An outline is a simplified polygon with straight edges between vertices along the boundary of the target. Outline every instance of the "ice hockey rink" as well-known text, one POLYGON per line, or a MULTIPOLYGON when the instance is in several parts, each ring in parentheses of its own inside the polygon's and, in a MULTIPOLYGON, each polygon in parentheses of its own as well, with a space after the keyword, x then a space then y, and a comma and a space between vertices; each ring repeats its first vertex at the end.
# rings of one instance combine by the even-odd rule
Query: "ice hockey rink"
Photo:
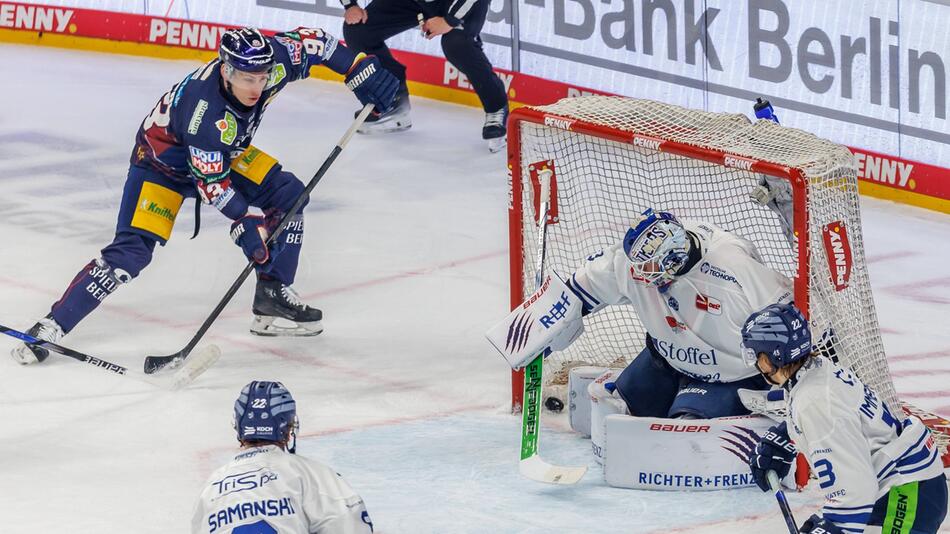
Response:
MULTIPOLYGON (((223 349, 220 361, 188 388, 175 393, 54 355, 43 365, 22 367, 7 356, 15 340, 3 336, 0 353, 0 533, 187 533, 195 500, 206 477, 236 450, 231 408, 241 386, 254 379, 281 380, 296 397, 301 425, 297 453, 323 461, 338 470, 364 498, 378 533, 740 533, 785 532, 775 498, 756 489, 691 493, 630 491, 606 486, 590 455, 588 441, 568 431, 564 416, 545 418, 540 451, 550 462, 592 466, 584 480, 570 488, 529 482, 517 472, 521 420, 509 414, 509 368, 484 338, 484 332, 507 313, 508 302, 506 161, 503 154, 489 154, 480 138, 481 110, 417 98, 413 102, 413 129, 393 136, 355 137, 316 189, 307 212, 307 232, 296 287, 309 303, 324 310, 325 333, 314 338, 263 338, 249 335, 252 283, 246 283, 203 341, 223 349)), ((135 130, 160 96, 197 64, 2 44, 0 54, 5 75, 0 90, 0 323, 24 330, 45 314, 77 271, 110 242, 135 130)), ((946 321, 950 295, 950 217, 934 212, 864 197, 862 207, 868 265, 892 375, 900 396, 925 409, 950 417, 950 333, 946 321)), ((137 370, 146 354, 169 354, 184 346, 242 269, 244 257, 228 236, 228 222, 210 207, 203 210, 201 234, 192 241, 193 203, 183 205, 172 239, 136 281, 120 289, 70 335, 62 344, 137 370)), ((339 83, 307 81, 291 85, 270 107, 254 142, 307 182, 351 122, 358 101, 339 83)), ((819 509, 821 497, 815 488, 789 497, 799 523, 819 509)))

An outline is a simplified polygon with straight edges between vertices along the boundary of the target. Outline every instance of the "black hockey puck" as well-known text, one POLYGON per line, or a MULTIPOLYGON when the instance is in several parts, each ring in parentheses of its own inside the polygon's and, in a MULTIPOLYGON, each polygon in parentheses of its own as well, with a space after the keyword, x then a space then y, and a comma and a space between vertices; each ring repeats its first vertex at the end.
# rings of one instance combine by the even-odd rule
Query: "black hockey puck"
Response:
POLYGON ((564 403, 559 399, 553 396, 547 398, 544 403, 545 407, 552 412, 558 413, 562 411, 564 407, 564 403))

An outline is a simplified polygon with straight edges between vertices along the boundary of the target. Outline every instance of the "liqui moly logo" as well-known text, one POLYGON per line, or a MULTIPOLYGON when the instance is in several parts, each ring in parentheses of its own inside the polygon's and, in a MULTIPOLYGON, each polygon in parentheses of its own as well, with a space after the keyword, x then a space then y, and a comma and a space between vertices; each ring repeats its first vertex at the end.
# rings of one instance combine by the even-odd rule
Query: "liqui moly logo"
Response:
POLYGON ((724 166, 729 167, 745 170, 751 170, 753 165, 757 161, 750 159, 736 156, 726 155, 724 158, 724 166))
POLYGON ((660 150, 660 147, 663 141, 659 139, 638 135, 634 135, 632 141, 632 145, 647 148, 653 150, 660 150))
POLYGON ((572 127, 575 121, 556 117, 546 116, 545 115, 544 122, 545 125, 565 130, 571 130, 572 127))
POLYGON ((852 254, 845 224, 841 221, 835 221, 824 226, 822 230, 823 240, 832 281, 836 291, 840 291, 848 287, 852 266, 852 254))

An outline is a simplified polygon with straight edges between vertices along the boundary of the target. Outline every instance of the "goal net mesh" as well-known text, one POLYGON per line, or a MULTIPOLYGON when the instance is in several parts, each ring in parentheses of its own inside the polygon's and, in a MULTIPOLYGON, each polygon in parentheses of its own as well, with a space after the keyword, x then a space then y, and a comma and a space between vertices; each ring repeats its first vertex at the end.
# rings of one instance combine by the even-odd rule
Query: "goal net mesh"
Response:
MULTIPOLYGON (((808 133, 766 121, 751 122, 743 115, 697 111, 652 101, 616 97, 594 96, 564 99, 551 105, 530 108, 553 120, 518 120, 519 136, 514 165, 512 208, 521 214, 514 232, 521 232, 520 280, 514 279, 524 298, 534 292, 537 238, 536 193, 531 177, 544 162, 553 162, 556 220, 548 226, 545 272, 569 276, 588 256, 619 242, 631 224, 646 207, 672 212, 679 218, 711 222, 754 242, 765 264, 794 279, 797 297, 807 293, 809 318, 815 338, 833 329, 836 338, 835 355, 893 407, 898 406, 885 358, 864 257, 856 172, 849 149, 808 133), (759 173, 707 161, 709 154, 736 156, 800 171, 805 180, 793 189, 794 195, 805 195, 807 217, 803 227, 808 235, 787 239, 779 214, 749 198, 759 182, 759 173), (837 222, 844 223, 850 248, 850 277, 845 288, 837 287, 823 236, 825 226, 837 222), (648 142, 634 143, 636 135, 694 148, 707 159, 660 151, 648 142), (585 123, 613 133, 606 135, 572 132, 574 123, 585 123), (804 262, 799 261, 798 246, 808 247, 804 262)), ((566 382, 567 370, 576 364, 623 367, 642 350, 645 332, 636 310, 629 306, 613 306, 585 318, 586 332, 567 350, 548 357, 545 367, 546 385, 566 382)))

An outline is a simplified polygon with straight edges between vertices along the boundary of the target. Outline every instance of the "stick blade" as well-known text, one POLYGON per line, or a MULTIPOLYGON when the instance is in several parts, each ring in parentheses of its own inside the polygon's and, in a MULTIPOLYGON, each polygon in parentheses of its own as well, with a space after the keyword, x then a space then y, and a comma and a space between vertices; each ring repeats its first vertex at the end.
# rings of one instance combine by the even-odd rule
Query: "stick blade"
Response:
POLYGON ((177 390, 182 388, 189 384, 213 365, 221 357, 221 351, 219 347, 213 344, 192 352, 180 369, 173 375, 169 388, 173 390, 177 390))
POLYGON ((534 455, 524 459, 519 462, 519 470, 522 475, 534 481, 558 485, 571 485, 580 481, 587 471, 587 467, 576 467, 556 466, 548 463, 543 460, 538 455, 534 455))
POLYGON ((145 374, 152 374, 167 367, 171 370, 176 369, 181 366, 186 357, 185 351, 181 351, 167 356, 146 356, 144 364, 144 370, 145 374))

